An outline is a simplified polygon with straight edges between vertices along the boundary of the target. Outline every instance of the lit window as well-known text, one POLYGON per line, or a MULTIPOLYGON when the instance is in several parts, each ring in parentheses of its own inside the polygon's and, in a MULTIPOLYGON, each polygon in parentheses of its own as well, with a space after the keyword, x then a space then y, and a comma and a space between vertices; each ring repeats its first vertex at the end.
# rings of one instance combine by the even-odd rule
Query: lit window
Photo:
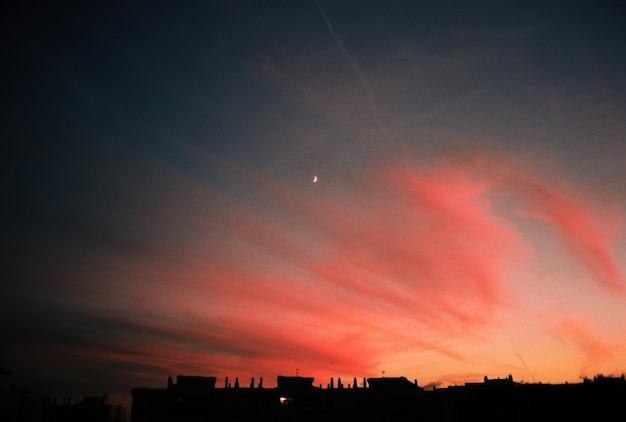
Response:
POLYGON ((292 404, 293 400, 292 398, 284 397, 281 396, 279 399, 280 403, 284 405, 291 404, 292 404))

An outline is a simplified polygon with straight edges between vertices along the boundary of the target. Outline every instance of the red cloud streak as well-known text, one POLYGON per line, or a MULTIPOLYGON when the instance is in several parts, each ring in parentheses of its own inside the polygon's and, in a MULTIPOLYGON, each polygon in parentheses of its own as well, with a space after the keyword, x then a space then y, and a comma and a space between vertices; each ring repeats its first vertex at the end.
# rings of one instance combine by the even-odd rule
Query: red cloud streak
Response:
MULTIPOLYGON (((195 304, 202 297, 211 312, 199 311, 197 305, 186 310, 201 313, 223 333, 238 333, 229 340, 235 355, 241 351, 240 365, 247 359, 266 368, 301 366, 326 372, 325 361, 343 361, 343 368, 366 374, 378 373, 379 365, 392 354, 407 352, 393 345, 411 345, 412 351, 428 351, 462 363, 467 358, 454 344, 460 340, 477 342, 497 320, 496 313, 510 308, 517 299, 512 296, 504 274, 529 259, 532 245, 515 224, 516 220, 499 213, 504 200, 519 213, 533 216, 553 227, 570 251, 604 288, 613 293, 623 292, 623 277, 609 250, 608 236, 596 228, 603 223, 594 220, 572 190, 558 191, 502 159, 493 165, 460 163, 418 165, 381 172, 382 177, 367 176, 368 185, 338 195, 292 188, 237 167, 233 174, 273 205, 251 210, 233 197, 227 203, 241 208, 220 211, 218 220, 186 214, 198 224, 209 224, 260 254, 240 257, 262 265, 228 266, 235 258, 211 259, 214 264, 200 266, 198 275, 190 274, 187 286, 195 304)), ((230 353, 228 367, 237 366, 230 353)))
MULTIPOLYGON (((312 374, 324 385, 330 376, 377 376, 386 368, 412 378, 409 365, 427 357, 441 363, 430 369, 445 377, 451 365, 468 373, 477 370, 471 365, 491 359, 478 351, 482 343, 499 341, 490 337, 495 330, 508 328, 502 316, 523 309, 512 285, 511 269, 523 268, 541 248, 523 234, 518 215, 532 215, 553 229, 572 255, 612 297, 622 297, 625 280, 610 249, 614 225, 605 225, 573 189, 557 188, 504 159, 494 164, 466 162, 423 163, 397 168, 388 167, 346 190, 339 185, 327 190, 290 187, 228 163, 223 168, 239 188, 239 196, 187 185, 185 191, 191 204, 198 195, 198 207, 183 208, 182 201, 168 205, 167 216, 176 216, 175 226, 195 235, 156 254, 150 265, 127 264, 128 277, 146 281, 135 285, 136 310, 116 319, 97 317, 115 326, 115 334, 130 345, 128 350, 102 351, 98 356, 148 371, 150 367, 173 373, 210 373, 217 376, 264 377, 268 386, 276 374, 312 374), (253 206, 247 199, 250 194, 262 200, 253 206), (134 344, 132 336, 140 338, 142 344, 134 344)), ((554 333, 570 337, 585 347, 590 360, 607 357, 578 324, 562 323, 554 333)), ((513 368, 519 360, 511 353, 513 368)))

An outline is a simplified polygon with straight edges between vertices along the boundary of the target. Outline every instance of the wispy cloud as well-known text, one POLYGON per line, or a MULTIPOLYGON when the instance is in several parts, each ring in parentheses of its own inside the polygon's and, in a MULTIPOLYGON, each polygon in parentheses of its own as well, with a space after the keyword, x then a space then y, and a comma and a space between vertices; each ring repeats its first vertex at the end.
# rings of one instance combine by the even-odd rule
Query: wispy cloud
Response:
MULTIPOLYGON (((531 177, 524 175, 517 169, 507 175, 506 187, 523 202, 519 211, 547 224, 555 229, 563 243, 577 260, 589 273, 597 283, 609 292, 621 296, 626 292, 626 280, 612 252, 612 242, 619 229, 619 223, 622 219, 620 211, 615 208, 611 213, 612 217, 605 217, 602 221, 599 216, 594 217, 594 213, 589 201, 584 202, 582 194, 577 192, 566 184, 561 183, 560 190, 531 177)), ((604 208, 611 209, 611 204, 606 204, 604 208)))
POLYGON ((560 319, 553 327, 554 334, 563 339, 572 342, 581 349, 585 357, 580 372, 582 377, 595 375, 592 368, 599 369, 608 360, 613 357, 613 353, 608 345, 601 340, 596 336, 586 320, 574 317, 560 319))
MULTIPOLYGON (((98 262, 116 264, 107 274, 91 280, 89 289, 80 288, 90 274, 58 271, 50 276, 64 281, 64 293, 73 299, 52 323, 43 322, 29 342, 55 348, 55 337, 71 350, 74 362, 85 360, 86 367, 100 359, 107 368, 133 368, 132 373, 149 381, 155 372, 165 375, 177 372, 258 377, 311 371, 324 385, 330 376, 373 376, 394 368, 389 362, 434 356, 461 369, 477 361, 476 352, 467 351, 492 340, 491 332, 506 323, 500 315, 520 310, 510 274, 532 261, 532 251, 542 249, 520 231, 520 215, 541 221, 566 245, 572 259, 587 268, 599 286, 613 297, 621 297, 624 279, 610 250, 611 226, 603 224, 573 189, 546 182, 511 159, 482 155, 480 160, 447 159, 398 165, 386 164, 362 176, 348 189, 329 180, 314 186, 285 183, 225 160, 212 159, 211 164, 221 172, 229 187, 228 192, 168 173, 169 180, 182 186, 147 220, 132 220, 148 232, 157 220, 171 236, 167 245, 161 243, 162 236, 155 238, 138 260, 121 259, 107 251, 98 262), (111 279, 122 294, 105 293, 111 279), (110 343, 103 341, 102 332, 115 339, 110 343), (80 319, 82 328, 71 322, 80 319)), ((589 365, 612 358, 604 345, 580 322, 565 320, 556 325, 555 332, 584 349, 589 365)))

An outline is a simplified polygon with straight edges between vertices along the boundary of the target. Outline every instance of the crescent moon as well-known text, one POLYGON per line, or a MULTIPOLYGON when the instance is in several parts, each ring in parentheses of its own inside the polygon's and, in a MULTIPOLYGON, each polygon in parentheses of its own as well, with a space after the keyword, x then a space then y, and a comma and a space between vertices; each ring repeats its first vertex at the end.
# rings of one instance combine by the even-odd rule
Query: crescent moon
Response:
POLYGON ((318 181, 318 177, 316 176, 314 176, 313 179, 313 183, 316 183, 318 181))

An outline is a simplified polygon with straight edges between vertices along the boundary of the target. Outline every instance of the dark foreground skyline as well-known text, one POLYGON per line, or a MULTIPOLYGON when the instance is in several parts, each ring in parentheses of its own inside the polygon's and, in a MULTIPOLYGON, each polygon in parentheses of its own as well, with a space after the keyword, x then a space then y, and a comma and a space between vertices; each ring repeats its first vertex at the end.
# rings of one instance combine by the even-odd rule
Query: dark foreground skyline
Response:
POLYGON ((425 391, 416 380, 410 381, 404 377, 354 378, 350 380, 332 379, 325 388, 315 386, 313 377, 278 376, 276 388, 265 389, 252 378, 247 388, 241 385, 238 377, 231 383, 226 378, 223 388, 216 388, 217 377, 178 376, 175 382, 169 377, 166 389, 133 388, 132 422, 249 420, 290 421, 471 421, 604 420, 626 416, 626 381, 624 377, 605 377, 600 375, 576 384, 520 384, 510 376, 504 378, 490 379, 485 376, 482 382, 425 391))
POLYGON ((218 378, 209 376, 179 375, 174 379, 170 376, 162 387, 135 386, 131 391, 132 401, 128 406, 113 403, 106 394, 79 398, 48 396, 30 387, 17 386, 9 371, 2 370, 0 384, 0 420, 15 422, 158 422, 257 420, 266 421, 464 421, 597 420, 619 419, 626 415, 626 380, 623 374, 618 377, 598 375, 591 379, 586 378, 580 383, 547 384, 516 382, 511 375, 501 378, 483 378, 482 382, 469 382, 462 385, 440 388, 433 385, 421 386, 416 379, 411 381, 405 377, 331 378, 327 385, 315 384, 315 377, 297 376, 278 376, 274 387, 265 386, 263 377, 249 380, 225 377, 218 385, 218 378))

